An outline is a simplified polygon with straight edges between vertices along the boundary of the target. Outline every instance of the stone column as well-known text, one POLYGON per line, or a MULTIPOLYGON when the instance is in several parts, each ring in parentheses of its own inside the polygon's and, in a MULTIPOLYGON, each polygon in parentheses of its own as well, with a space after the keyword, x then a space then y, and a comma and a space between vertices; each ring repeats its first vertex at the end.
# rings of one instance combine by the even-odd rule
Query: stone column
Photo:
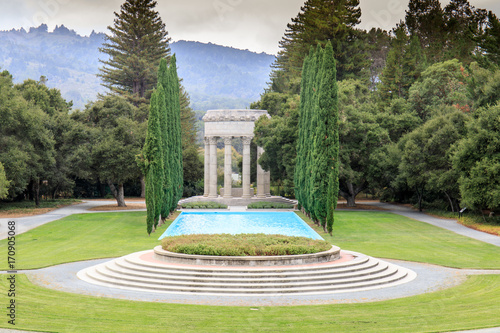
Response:
POLYGON ((207 198, 209 194, 210 180, 210 153, 209 138, 205 136, 204 141, 205 145, 204 164, 204 192, 203 196, 207 198))
POLYGON ((250 144, 253 137, 242 137, 243 147, 243 157, 242 174, 243 198, 251 198, 253 195, 250 190, 250 144))
POLYGON ((209 189, 209 193, 208 197, 211 198, 217 198, 218 195, 217 190, 217 138, 215 137, 209 137, 210 155, 210 174, 209 178, 210 184, 209 189))
POLYGON ((265 196, 267 197, 271 197, 270 184, 270 171, 266 171, 264 175, 265 181, 264 180, 265 186, 265 196))
POLYGON ((224 137, 225 148, 224 171, 224 193, 223 197, 226 198, 232 198, 232 137, 224 137))
MULTIPOLYGON (((258 162, 257 163, 257 198, 265 198, 265 175, 264 171, 258 162)), ((262 147, 257 147, 257 161, 261 156, 264 151, 262 147)))

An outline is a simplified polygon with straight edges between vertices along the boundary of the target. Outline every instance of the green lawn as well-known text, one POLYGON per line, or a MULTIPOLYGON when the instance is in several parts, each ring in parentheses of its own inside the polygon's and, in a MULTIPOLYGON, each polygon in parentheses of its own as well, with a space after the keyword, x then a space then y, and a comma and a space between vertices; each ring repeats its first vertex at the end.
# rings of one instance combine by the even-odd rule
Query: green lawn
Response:
MULTIPOLYGON (((5 317, 0 323, 0 327, 30 330, 64 332, 155 332, 159 331, 180 332, 289 331, 312 332, 325 331, 348 332, 436 332, 500 326, 499 308, 500 300, 500 275, 472 276, 462 285, 442 291, 406 298, 381 302, 283 307, 260 307, 255 311, 250 307, 186 305, 129 301, 79 295, 47 289, 31 284, 24 274, 18 274, 16 284, 16 327, 9 326, 5 317)), ((441 229, 400 216, 382 212, 354 212, 340 211, 336 213, 334 236, 324 236, 327 240, 343 248, 378 257, 393 258, 432 263, 456 267, 500 268, 499 248, 463 237, 441 229)), ((166 229, 165 225, 149 238, 145 231, 145 212, 122 212, 74 215, 39 227, 17 237, 17 269, 43 267, 60 263, 95 258, 114 257, 150 248, 159 244, 158 237, 166 229)), ((8 305, 7 293, 1 292, 0 304, 8 305)), ((0 281, 0 289, 7 290, 5 274, 0 281)), ((0 246, 6 249, 6 241, 2 240, 0 246)))
MULTIPOLYGON (((500 248, 474 240, 433 226, 394 214, 382 212, 359 212, 337 211, 333 236, 328 235, 316 228, 326 240, 342 248, 381 258, 389 258, 430 263, 459 268, 500 269, 500 248)), ((40 268, 62 263, 91 259, 122 256, 133 252, 150 249, 161 244, 157 239, 171 222, 171 220, 150 236, 146 235, 145 212, 121 212, 117 213, 98 213, 73 215, 47 224, 17 236, 17 244, 16 269, 40 268)), ((7 262, 0 263, 0 269, 6 270, 7 262)), ((1 240, 0 248, 6 248, 6 240, 1 240)))
MULTIPOLYGON (((297 332, 435 332, 500 326, 500 319, 498 312, 500 301, 500 275, 471 277, 461 286, 433 293, 395 300, 368 303, 282 307, 260 307, 255 310, 250 307, 185 305, 128 301, 85 296, 51 290, 32 285, 24 275, 18 275, 16 288, 19 292, 16 298, 17 308, 16 329, 58 332, 251 332, 259 331, 276 332, 292 331, 297 332)), ((0 293, 0 304, 8 304, 6 293, 0 293)), ((3 277, 0 284, 2 289, 7 288, 7 281, 3 277)), ((0 327, 11 327, 4 318, 0 323, 0 327)))
MULTIPOLYGON (((324 233, 321 228, 314 226, 315 230, 327 240, 343 249, 360 252, 375 257, 396 259, 428 263, 457 268, 500 269, 500 248, 489 244, 474 240, 434 226, 398 215, 390 213, 374 211, 365 212, 336 211, 335 216, 335 222, 333 228, 333 236, 324 233)), ((298 214, 312 226, 310 220, 300 213, 298 214)))
MULTIPOLYGON (((41 226, 16 237, 17 250, 16 257, 16 269, 28 269, 45 267, 57 264, 92 259, 122 256, 134 252, 151 249, 161 243, 157 239, 172 221, 169 221, 149 237, 146 231, 145 212, 117 212, 111 213, 76 214, 41 226)), ((6 260, 0 263, 0 270, 7 270, 6 260)), ((6 248, 6 240, 1 240, 0 248, 6 248)))

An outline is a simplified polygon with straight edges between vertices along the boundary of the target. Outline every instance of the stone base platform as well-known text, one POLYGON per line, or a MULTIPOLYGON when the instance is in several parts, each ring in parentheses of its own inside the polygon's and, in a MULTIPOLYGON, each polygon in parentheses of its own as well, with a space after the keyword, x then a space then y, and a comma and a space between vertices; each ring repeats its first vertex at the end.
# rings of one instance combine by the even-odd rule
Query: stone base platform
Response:
POLYGON ((262 198, 259 198, 255 196, 251 198, 243 198, 239 197, 229 198, 223 198, 221 195, 216 198, 210 198, 202 196, 195 196, 189 198, 183 199, 179 201, 179 204, 184 203, 190 202, 205 201, 210 201, 215 202, 222 203, 228 206, 247 206, 251 203, 259 202, 263 201, 268 202, 285 203, 295 205, 297 204, 297 200, 289 199, 284 197, 278 196, 274 196, 262 198))
POLYGON ((321 295, 378 289, 399 285, 412 281, 417 276, 412 270, 361 254, 342 250, 339 259, 327 262, 297 265, 261 266, 223 266, 171 263, 156 259, 153 250, 149 250, 135 253, 81 270, 77 274, 80 279, 89 283, 113 288, 184 295, 249 296, 321 295))

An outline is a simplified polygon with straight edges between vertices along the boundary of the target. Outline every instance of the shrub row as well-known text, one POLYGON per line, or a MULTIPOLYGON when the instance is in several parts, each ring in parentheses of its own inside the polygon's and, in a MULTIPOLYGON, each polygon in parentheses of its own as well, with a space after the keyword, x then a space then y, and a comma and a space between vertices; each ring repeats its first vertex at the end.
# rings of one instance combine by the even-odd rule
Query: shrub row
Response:
POLYGON ((180 204, 182 208, 191 209, 227 209, 228 207, 227 205, 220 203, 213 202, 207 201, 201 201, 197 202, 193 202, 180 204))
POLYGON ((249 210, 250 209, 266 209, 270 208, 279 209, 293 209, 293 205, 291 204, 284 203, 266 202, 256 202, 248 205, 249 210))
POLYGON ((162 241, 162 248, 167 251, 188 254, 204 255, 225 256, 263 256, 286 255, 294 255, 314 253, 330 250, 331 244, 323 240, 316 240, 304 237, 296 237, 280 235, 254 234, 239 234, 235 235, 225 234, 218 234, 212 235, 200 234, 198 235, 187 235, 166 237, 162 241))

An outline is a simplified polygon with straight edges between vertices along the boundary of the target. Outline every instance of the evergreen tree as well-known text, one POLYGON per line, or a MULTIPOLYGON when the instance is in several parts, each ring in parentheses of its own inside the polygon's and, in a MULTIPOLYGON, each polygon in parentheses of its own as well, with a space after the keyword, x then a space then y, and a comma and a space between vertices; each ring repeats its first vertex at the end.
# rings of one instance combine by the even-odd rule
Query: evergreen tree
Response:
POLYGON ((333 223, 333 211, 336 207, 339 186, 338 179, 338 170, 339 166, 338 162, 339 144, 338 121, 338 105, 336 74, 336 65, 333 53, 333 48, 331 44, 327 43, 323 56, 320 73, 318 98, 317 119, 315 130, 316 131, 313 150, 313 161, 312 174, 314 187, 313 190, 313 198, 315 215, 326 231, 327 229, 327 216, 329 216, 328 227, 330 233, 333 223))
POLYGON ((444 17, 446 33, 446 44, 444 48, 446 55, 446 59, 450 59, 455 58, 467 65, 472 62, 474 53, 477 47, 477 37, 480 33, 486 17, 486 11, 482 9, 477 9, 473 6, 471 6, 468 0, 451 0, 449 4, 444 9, 444 17))
POLYGON ((388 54, 385 66, 380 79, 380 95, 383 101, 387 102, 394 98, 408 98, 408 91, 411 86, 419 77, 426 65, 426 61, 417 36, 408 37, 405 24, 399 24, 394 30, 395 38, 392 42, 391 49, 388 54))
POLYGON ((303 62, 308 52, 310 47, 319 43, 323 46, 330 40, 332 44, 337 61, 339 80, 352 76, 358 76, 370 68, 368 56, 365 49, 364 37, 365 33, 354 28, 360 22, 361 12, 359 5, 359 0, 307 0, 302 8, 297 17, 292 19, 292 23, 287 25, 287 29, 284 36, 279 44, 281 49, 274 65, 275 69, 271 76, 271 90, 279 92, 291 91, 298 93, 299 85, 299 79, 303 62))
POLYGON ((481 64, 485 67, 500 66, 500 21, 496 15, 490 11, 489 11, 487 16, 488 20, 487 26, 484 30, 483 34, 478 37, 479 45, 484 56, 478 57, 481 64))
POLYGON ((296 164, 295 177, 295 187, 298 200, 304 209, 316 222, 320 222, 324 229, 330 232, 333 224, 333 211, 336 207, 338 192, 338 151, 339 147, 336 70, 336 64, 333 55, 333 46, 328 42, 324 50, 318 45, 316 51, 311 50, 304 62, 301 85, 301 93, 296 164))
POLYGON ((179 78, 178 78, 176 62, 176 57, 174 54, 171 59, 169 69, 170 73, 171 101, 170 114, 169 119, 172 124, 172 134, 173 138, 172 142, 173 156, 173 164, 174 162, 172 184, 174 185, 173 192, 174 201, 172 203, 171 211, 176 209, 178 201, 182 198, 183 188, 182 140, 181 121, 180 98, 179 78))
POLYGON ((158 71, 158 91, 160 92, 158 98, 160 126, 161 140, 161 150, 163 165, 163 179, 157 179, 157 184, 161 184, 162 192, 162 196, 160 204, 160 213, 162 221, 169 216, 170 212, 172 197, 172 179, 171 174, 172 170, 171 163, 171 156, 169 155, 171 151, 171 133, 169 130, 169 125, 170 121, 169 116, 168 107, 171 102, 170 99, 170 89, 168 77, 168 67, 166 59, 161 59, 158 71))
POLYGON ((163 184, 159 182, 158 176, 163 172, 163 158, 161 149, 162 147, 160 116, 158 107, 160 94, 154 92, 151 97, 150 104, 150 108, 146 141, 140 158, 138 162, 142 169, 146 180, 146 187, 147 225, 147 233, 151 234, 153 228, 157 223, 161 210, 159 204, 162 197, 163 184))
POLYGON ((104 66, 100 70, 99 76, 103 79, 103 85, 112 90, 128 97, 136 104, 146 103, 157 80, 156 72, 161 59, 169 56, 170 52, 169 43, 170 39, 167 35, 164 24, 155 8, 157 2, 152 0, 127 0, 121 6, 120 14, 115 12, 114 26, 109 26, 110 35, 106 35, 106 41, 99 50, 109 56, 109 60, 101 60, 104 66))
POLYGON ((433 62, 440 61, 443 57, 442 48, 446 41, 444 14, 439 0, 410 0, 409 3, 405 18, 405 23, 411 36, 417 36, 428 59, 433 62))

